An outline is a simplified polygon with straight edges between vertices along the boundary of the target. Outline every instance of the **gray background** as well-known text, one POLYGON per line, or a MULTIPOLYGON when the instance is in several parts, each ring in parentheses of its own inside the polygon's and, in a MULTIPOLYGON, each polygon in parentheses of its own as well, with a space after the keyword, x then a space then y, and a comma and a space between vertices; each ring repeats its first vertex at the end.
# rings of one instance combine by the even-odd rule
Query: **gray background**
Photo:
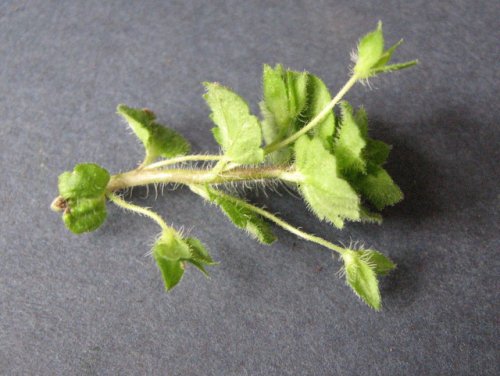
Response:
POLYGON ((1 175, 0 260, 0 374, 4 375, 115 375, 119 374, 196 375, 484 375, 499 373, 498 320, 499 171, 498 82, 499 5, 494 1, 295 1, 198 2, 192 1, 3 1, 0 6, 0 121, 1 175), (145 256, 158 229, 147 220, 110 207, 108 222, 97 232, 81 236, 71 235, 48 206, 56 193, 56 177, 79 162, 94 161, 114 172, 130 170, 141 157, 141 147, 114 113, 118 102, 154 109, 161 120, 188 136, 196 152, 217 151, 209 131, 211 127, 200 81, 217 80, 233 88, 249 100, 255 110, 260 96, 262 63, 280 63, 298 70, 306 69, 322 77, 333 92, 347 80, 350 53, 360 36, 382 19, 388 44, 406 38, 395 60, 420 58, 419 68, 374 79, 370 90, 359 85, 346 96, 354 105, 366 105, 373 135, 395 145, 388 168, 407 196, 403 203, 387 210, 383 226, 351 224, 342 232, 315 219, 297 198, 272 193, 268 199, 261 193, 253 199, 302 227, 334 241, 360 240, 389 254, 400 268, 381 282, 384 310, 376 314, 359 301, 336 275, 340 264, 331 255, 276 228, 280 241, 266 248, 234 228, 216 208, 207 206, 187 190, 169 191, 157 200, 136 189, 132 201, 155 208, 177 226, 183 226, 205 242, 221 266, 211 268, 211 281, 190 268, 181 284, 170 294, 164 294, 161 278, 151 258, 145 256))

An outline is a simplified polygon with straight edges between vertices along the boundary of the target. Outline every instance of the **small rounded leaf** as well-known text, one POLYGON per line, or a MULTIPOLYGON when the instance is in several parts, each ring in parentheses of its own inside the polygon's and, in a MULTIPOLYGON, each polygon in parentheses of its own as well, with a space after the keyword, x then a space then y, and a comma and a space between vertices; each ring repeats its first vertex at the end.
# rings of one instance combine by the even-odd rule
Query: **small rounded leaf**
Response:
POLYGON ((64 210, 63 216, 63 220, 67 228, 74 233, 78 234, 93 231, 99 227, 105 220, 106 216, 105 193, 110 177, 109 173, 103 168, 96 164, 88 163, 77 164, 72 172, 65 172, 59 176, 58 185, 60 196, 58 203, 60 210, 64 210))
POLYGON ((91 199, 84 199, 70 200, 68 206, 65 210, 63 216, 63 220, 67 228, 75 234, 79 234, 93 231, 100 227, 104 222, 107 215, 104 196, 103 198, 91 199))
POLYGON ((72 172, 65 172, 60 175, 58 181, 58 186, 60 194, 64 199, 77 198, 94 198, 100 196, 104 193, 110 178, 109 172, 97 164, 89 163, 84 163, 82 164, 77 164, 72 172))

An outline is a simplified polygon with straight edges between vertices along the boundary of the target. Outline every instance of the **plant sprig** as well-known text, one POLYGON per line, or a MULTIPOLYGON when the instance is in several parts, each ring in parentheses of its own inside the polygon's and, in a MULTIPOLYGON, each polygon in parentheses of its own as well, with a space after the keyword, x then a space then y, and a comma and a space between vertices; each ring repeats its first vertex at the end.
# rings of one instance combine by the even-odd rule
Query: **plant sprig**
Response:
POLYGON ((269 223, 275 224, 305 240, 313 242, 340 255, 344 265, 346 282, 363 301, 376 310, 382 308, 377 276, 388 274, 396 265, 379 251, 357 247, 344 247, 303 231, 266 210, 228 192, 225 188, 226 184, 281 181, 296 187, 304 199, 308 208, 319 218, 340 229, 346 221, 382 222, 381 210, 400 201, 404 196, 383 166, 390 152, 390 146, 369 136, 367 115, 362 108, 355 111, 342 97, 357 83, 383 73, 402 69, 415 65, 416 61, 394 64, 388 64, 400 41, 385 51, 381 22, 376 28, 359 40, 351 77, 333 98, 323 81, 314 74, 265 65, 263 75, 263 100, 260 105, 262 115, 261 119, 251 114, 248 104, 234 91, 217 83, 205 83, 206 93, 204 97, 211 111, 211 118, 216 126, 211 130, 222 152, 218 154, 187 155, 190 149, 189 142, 177 132, 159 124, 153 111, 119 105, 117 111, 144 145, 146 157, 136 169, 111 176, 104 168, 92 163, 77 164, 72 172, 65 172, 59 176, 59 195, 51 205, 53 210, 63 212, 63 220, 67 228, 76 234, 96 230, 106 219, 106 200, 123 208, 148 217, 159 225, 161 233, 153 247, 152 254, 160 270, 167 290, 177 285, 183 276, 186 263, 191 263, 206 275, 206 266, 216 265, 202 243, 196 238, 186 237, 165 222, 160 215, 148 209, 125 201, 118 192, 131 187, 153 184, 180 184, 188 186, 194 193, 220 208, 230 221, 266 245, 277 240, 269 223), (201 160, 209 167, 196 167, 201 160), (337 105, 340 109, 340 117, 333 110, 337 105))

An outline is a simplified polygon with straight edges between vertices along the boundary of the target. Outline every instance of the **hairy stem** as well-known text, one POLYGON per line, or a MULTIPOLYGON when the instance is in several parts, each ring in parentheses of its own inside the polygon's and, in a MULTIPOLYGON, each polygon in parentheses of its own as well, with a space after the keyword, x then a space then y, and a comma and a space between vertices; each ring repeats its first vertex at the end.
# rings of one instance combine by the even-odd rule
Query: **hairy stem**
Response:
POLYGON ((162 183, 193 184, 220 184, 232 182, 253 181, 269 179, 278 179, 291 182, 299 182, 301 179, 301 175, 293 169, 287 166, 271 166, 265 167, 236 168, 215 175, 213 170, 199 169, 170 169, 166 170, 148 169, 138 169, 112 176, 107 187, 107 192, 113 192, 119 190, 137 186, 162 183))
POLYGON ((157 213, 154 212, 149 209, 132 204, 127 202, 118 196, 112 193, 107 194, 108 199, 118 206, 136 213, 144 215, 150 218, 156 222, 164 231, 170 231, 172 230, 157 213))
POLYGON ((213 161, 222 159, 224 155, 187 155, 160 161, 155 163, 149 164, 143 167, 143 169, 154 169, 161 168, 166 166, 185 162, 194 161, 213 161))
MULTIPOLYGON (((345 248, 336 245, 322 238, 303 231, 297 228, 273 214, 246 201, 224 193, 218 190, 219 194, 232 201, 237 203, 241 206, 246 208, 273 222, 277 225, 303 239, 313 242, 336 252, 342 255, 346 252, 345 248)), ((192 185, 190 187, 192 191, 206 199, 210 199, 205 196, 205 191, 192 185)))
POLYGON ((301 136, 318 125, 329 112, 332 111, 335 106, 343 97, 355 84, 358 80, 358 76, 353 75, 340 90, 336 95, 329 103, 328 105, 323 108, 321 112, 317 115, 306 125, 297 132, 293 134, 287 138, 279 142, 273 143, 264 148, 265 154, 269 154, 282 148, 297 140, 301 136))

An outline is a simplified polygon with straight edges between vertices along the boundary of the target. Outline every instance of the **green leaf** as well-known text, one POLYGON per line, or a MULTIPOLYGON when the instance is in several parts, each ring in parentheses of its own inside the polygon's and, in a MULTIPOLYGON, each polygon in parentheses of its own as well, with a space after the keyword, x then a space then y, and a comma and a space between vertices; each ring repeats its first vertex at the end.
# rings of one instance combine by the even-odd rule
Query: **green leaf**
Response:
POLYGON ((166 258, 159 256, 155 253, 153 253, 157 265, 161 272, 163 279, 165 288, 168 292, 179 283, 183 276, 184 272, 184 265, 182 261, 176 260, 170 260, 166 258))
MULTIPOLYGON (((318 77, 309 73, 307 104, 304 123, 308 123, 318 115, 331 101, 331 96, 328 89, 322 80, 318 77)), ((328 151, 332 146, 333 136, 335 129, 335 121, 334 112, 330 111, 320 122, 314 129, 314 135, 322 140, 323 145, 328 151)))
POLYGON ((210 266, 218 264, 214 262, 203 244, 197 239, 193 237, 190 237, 185 239, 186 244, 190 247, 191 257, 187 261, 195 266, 208 277, 208 274, 204 266, 204 265, 208 265, 210 266))
POLYGON ((175 232, 168 232, 164 231, 160 239, 155 243, 153 253, 157 254, 166 259, 175 261, 178 260, 185 260, 191 258, 191 253, 189 245, 175 232))
POLYGON ((346 172, 365 173, 366 169, 366 162, 363 154, 363 150, 366 145, 367 123, 366 114, 363 109, 359 111, 354 116, 352 108, 345 100, 340 105, 342 117, 340 127, 337 131, 337 135, 334 144, 334 151, 341 171, 346 172))
POLYGON ((360 210, 360 221, 370 223, 382 224, 383 220, 382 216, 378 213, 373 212, 362 206, 360 210))
POLYGON ((387 257, 381 253, 374 250, 369 249, 367 250, 360 250, 357 252, 361 255, 361 259, 367 263, 376 274, 381 275, 387 275, 391 271, 396 268, 396 264, 395 264, 387 257))
POLYGON ((392 147, 389 145, 381 141, 372 139, 368 139, 366 146, 364 150, 364 155, 366 160, 378 166, 379 166, 385 163, 388 157, 392 147))
MULTIPOLYGON (((290 70, 286 70, 279 64, 273 68, 264 64, 263 75, 263 93, 264 99, 260 105, 263 118, 262 127, 264 139, 267 145, 272 143, 281 141, 299 129, 304 123, 301 114, 307 107, 308 96, 309 76, 308 72, 298 72, 290 70)), ((291 147, 286 147, 273 153, 269 156, 273 162, 283 164, 288 162, 292 156, 292 152, 291 147)))
POLYGON ((394 52, 402 43, 402 39, 384 52, 384 41, 382 29, 382 23, 379 21, 377 29, 369 33, 362 38, 358 45, 356 64, 355 63, 354 72, 358 78, 365 79, 380 73, 390 72, 408 68, 417 64, 418 60, 414 60, 402 63, 387 65, 391 59, 394 52))
POLYGON ((130 108, 122 104, 117 107, 117 113, 123 117, 136 135, 144 145, 148 162, 152 162, 159 157, 169 158, 188 153, 190 149, 188 141, 177 132, 157 123, 155 114, 149 110, 145 109, 130 108))
POLYGON ((204 245, 196 238, 193 237, 189 237, 184 240, 189 247, 191 252, 190 259, 199 261, 207 265, 213 265, 217 264, 212 258, 209 254, 204 245))
POLYGON ((217 204, 226 215, 236 226, 245 230, 251 235, 264 244, 272 244, 276 239, 275 235, 273 234, 269 225, 261 216, 246 208, 238 202, 240 199, 221 192, 211 188, 206 187, 207 196, 209 200, 217 204))
POLYGON ((263 162, 264 157, 264 153, 261 147, 262 137, 260 124, 257 118, 251 114, 247 103, 239 96, 229 89, 216 83, 204 83, 207 91, 204 97, 212 112, 211 117, 217 127, 212 129, 215 139, 221 146, 225 154, 231 161, 241 164, 251 164, 263 162))
POLYGON ((383 66, 379 68, 375 68, 371 70, 373 74, 383 73, 387 73, 396 71, 408 68, 414 66, 418 64, 418 60, 413 60, 407 62, 388 65, 383 66))
POLYGON ((74 233, 78 234, 95 230, 104 222, 106 217, 105 194, 106 188, 110 178, 109 173, 103 168, 95 164, 89 163, 77 164, 72 172, 65 172, 60 175, 58 181, 59 192, 64 201, 62 204, 64 211, 62 218, 67 228, 74 233))
POLYGON ((103 195, 110 178, 109 173, 103 168, 96 164, 90 163, 85 163, 83 164, 77 164, 74 168, 73 172, 65 172, 60 175, 58 181, 59 194, 65 199, 76 198, 94 198, 103 195))
POLYGON ((389 62, 392 57, 392 55, 397 48, 403 43, 403 40, 401 39, 382 54, 379 60, 374 64, 373 69, 380 68, 384 66, 389 62))
POLYGON ((261 103, 261 107, 264 117, 262 124, 263 136, 267 144, 277 141, 287 134, 289 130, 291 119, 288 100, 287 87, 284 77, 284 71, 282 65, 277 65, 274 69, 268 65, 264 65, 263 72, 263 93, 264 99, 261 103))
POLYGON ((184 273, 184 263, 189 262, 198 268, 206 275, 205 265, 213 265, 217 264, 212 259, 203 245, 198 239, 191 237, 184 239, 173 229, 170 231, 164 231, 153 247, 153 255, 161 272, 167 292, 179 283, 184 273))
POLYGON ((381 298, 375 271, 370 266, 361 256, 358 252, 351 250, 347 250, 342 256, 344 263, 346 278, 346 282, 359 297, 367 304, 375 310, 380 310, 381 306, 381 298))
MULTIPOLYGON (((261 109, 264 117, 263 128, 264 138, 267 144, 280 141, 300 129, 317 115, 331 100, 331 96, 326 86, 321 79, 314 75, 306 72, 298 72, 290 70, 284 70, 281 65, 277 65, 274 69, 265 64, 263 75, 263 86, 264 100, 261 104, 261 109)), ((315 127, 314 134, 321 138, 324 142, 325 147, 330 148, 335 126, 333 110, 315 127)))
POLYGON ((358 44, 357 53, 357 60, 354 69, 354 73, 361 79, 370 77, 372 74, 371 69, 377 65, 378 61, 382 58, 384 45, 384 41, 382 29, 382 23, 379 21, 376 29, 362 37, 358 44))
POLYGON ((309 76, 307 72, 298 72, 290 70, 286 70, 286 80, 288 103, 288 109, 290 118, 294 123, 296 119, 306 106, 308 101, 307 94, 307 88, 309 80, 309 76))
POLYGON ((348 219, 356 221, 360 219, 360 200, 358 195, 348 182, 338 175, 336 158, 325 149, 320 139, 316 138, 311 139, 306 134, 297 140, 295 144, 296 165, 297 171, 303 175, 303 179, 299 184, 299 189, 312 210, 321 220, 327 220, 334 224, 337 228, 342 228, 344 223, 344 219, 348 219))
POLYGON ((80 234, 86 232, 94 231, 103 224, 107 216, 104 196, 97 198, 69 198, 66 203, 67 206, 63 214, 63 220, 67 228, 75 234, 80 234))
POLYGON ((400 189, 395 183, 384 168, 377 166, 371 165, 368 171, 368 174, 360 177, 354 182, 356 189, 370 202, 379 210, 382 210, 385 206, 390 206, 395 204, 403 199, 403 194, 400 189))

